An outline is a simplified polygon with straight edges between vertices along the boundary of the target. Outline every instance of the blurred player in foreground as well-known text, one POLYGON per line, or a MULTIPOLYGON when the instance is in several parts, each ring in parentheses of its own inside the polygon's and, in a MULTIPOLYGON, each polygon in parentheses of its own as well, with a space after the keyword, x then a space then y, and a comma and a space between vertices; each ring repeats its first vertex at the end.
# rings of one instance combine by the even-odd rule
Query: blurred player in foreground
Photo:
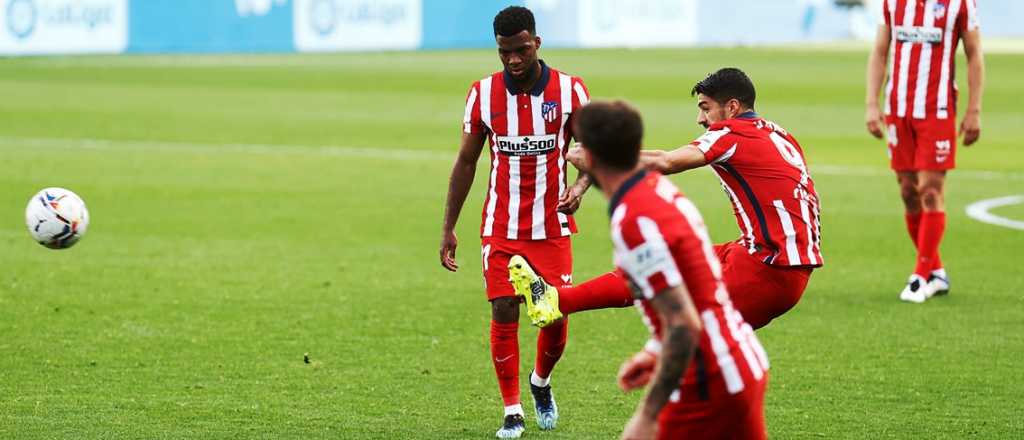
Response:
MULTIPOLYGON (((608 198, 615 263, 628 279, 652 336, 643 349, 622 365, 618 384, 627 391, 651 384, 621 436, 625 439, 670 439, 695 438, 766 439, 763 402, 768 373, 768 358, 752 329, 733 307, 721 273, 721 267, 697 207, 680 193, 672 183, 657 172, 644 170, 639 161, 643 129, 640 115, 629 104, 619 101, 590 103, 579 111, 574 122, 577 135, 584 145, 583 160, 596 184, 608 198)), ((517 255, 509 265, 514 284, 541 287, 542 282, 517 255)))
MULTIPOLYGON (((800 299, 814 269, 823 265, 820 241, 819 200, 801 148, 795 138, 779 126, 758 116, 754 111, 756 93, 752 81, 739 69, 723 68, 693 86, 692 93, 697 99, 698 113, 697 122, 708 130, 700 137, 687 145, 671 151, 642 151, 640 165, 666 175, 708 165, 716 172, 731 203, 741 235, 738 240, 714 246, 714 251, 722 265, 724 279, 736 307, 753 328, 761 328, 796 305, 800 299)), ((533 323, 541 327, 558 321, 562 316, 579 311, 630 305, 632 299, 620 271, 614 271, 574 287, 560 288, 545 286, 544 293, 526 303, 533 323)), ((580 149, 574 148, 568 156, 580 170, 588 170, 580 149)))
MULTIPOLYGON (((457 243, 454 228, 474 178, 476 165, 486 139, 490 144, 490 179, 481 225, 481 249, 487 297, 491 304, 490 349, 504 405, 503 425, 496 433, 498 438, 519 438, 526 429, 520 396, 518 323, 520 298, 516 296, 507 271, 509 259, 515 254, 527 256, 547 282, 564 287, 571 287, 572 259, 570 236, 577 228, 571 217, 560 209, 587 185, 585 176, 570 188, 566 187, 566 151, 573 135, 570 120, 575 111, 590 99, 581 79, 552 69, 537 57, 542 40, 536 33, 534 15, 524 7, 509 7, 498 13, 493 23, 498 53, 505 69, 473 83, 467 95, 461 146, 451 174, 440 244, 440 263, 454 273, 458 268, 455 258, 457 243)), ((551 392, 550 374, 564 351, 568 324, 563 321, 542 329, 538 337, 536 362, 530 381, 538 424, 541 429, 554 429, 558 418, 558 408, 551 392)))
POLYGON ((964 146, 970 146, 979 139, 984 66, 980 40, 978 13, 975 0, 884 0, 881 13, 883 18, 869 60, 867 72, 866 123, 868 131, 877 138, 883 138, 883 127, 887 128, 890 163, 896 174, 904 206, 907 229, 917 251, 916 266, 899 297, 903 301, 921 303, 934 295, 947 294, 951 286, 939 254, 939 248, 945 229, 944 183, 947 170, 955 168, 957 135, 956 130, 956 107, 958 91, 954 80, 956 51, 959 41, 963 40, 968 66, 968 106, 960 125, 964 146), (883 115, 878 102, 887 62, 888 74, 883 115))

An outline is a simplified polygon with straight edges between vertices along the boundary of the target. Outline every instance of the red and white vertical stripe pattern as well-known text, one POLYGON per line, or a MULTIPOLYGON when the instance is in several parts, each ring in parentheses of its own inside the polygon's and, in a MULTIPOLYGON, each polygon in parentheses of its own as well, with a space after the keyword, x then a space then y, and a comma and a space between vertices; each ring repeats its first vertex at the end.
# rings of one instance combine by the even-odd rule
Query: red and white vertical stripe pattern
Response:
POLYGON ((963 33, 979 28, 975 0, 885 0, 882 13, 885 24, 891 29, 891 49, 888 68, 889 80, 886 86, 885 114, 918 119, 934 118, 946 119, 955 113, 955 82, 953 78, 956 48, 963 33))
MULTIPOLYGON (((703 329, 700 345, 706 364, 701 367, 708 375, 720 375, 728 393, 735 394, 744 390, 747 384, 761 380, 769 367, 765 351, 751 328, 733 307, 722 279, 720 264, 715 254, 703 220, 695 205, 680 194, 673 184, 660 175, 653 174, 643 177, 653 181, 636 184, 628 190, 612 213, 611 230, 616 265, 628 275, 641 299, 636 303, 653 336, 644 347, 647 351, 660 352, 661 326, 658 315, 648 301, 669 288, 680 287, 690 296, 697 310, 703 329)), ((694 381, 696 368, 690 368, 685 383, 694 381)))
POLYGON ((550 69, 547 83, 540 94, 520 93, 512 94, 506 86, 502 71, 474 83, 467 98, 464 120, 464 132, 486 132, 491 148, 489 186, 482 216, 481 237, 495 236, 515 240, 539 240, 570 235, 576 228, 571 217, 556 211, 558 198, 565 189, 567 176, 565 155, 572 135, 569 123, 571 113, 590 100, 581 79, 550 69), (551 148, 528 154, 511 154, 498 144, 514 138, 513 142, 550 141, 551 148))

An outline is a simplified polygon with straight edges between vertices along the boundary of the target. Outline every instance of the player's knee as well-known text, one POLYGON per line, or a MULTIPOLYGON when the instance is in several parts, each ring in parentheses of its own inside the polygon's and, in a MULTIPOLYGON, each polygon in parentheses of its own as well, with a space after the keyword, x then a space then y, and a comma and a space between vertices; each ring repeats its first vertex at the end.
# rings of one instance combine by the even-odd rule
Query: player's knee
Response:
POLYGON ((925 186, 919 190, 921 200, 921 204, 924 208, 926 210, 930 211, 941 210, 944 203, 944 199, 941 187, 933 186, 925 186))
POLYGON ((491 300, 492 318, 494 321, 503 323, 518 322, 519 318, 519 297, 502 297, 491 300))

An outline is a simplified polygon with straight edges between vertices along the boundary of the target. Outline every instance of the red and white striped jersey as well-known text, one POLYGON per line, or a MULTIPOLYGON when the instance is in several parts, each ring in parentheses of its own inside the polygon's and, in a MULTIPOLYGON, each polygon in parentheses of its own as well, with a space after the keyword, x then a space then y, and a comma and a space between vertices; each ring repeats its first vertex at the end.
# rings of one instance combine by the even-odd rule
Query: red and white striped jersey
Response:
POLYGON ((702 151, 706 159, 720 178, 723 188, 733 205, 735 217, 741 233, 739 242, 764 263, 777 266, 822 266, 819 202, 802 150, 796 139, 776 124, 758 117, 752 111, 735 118, 712 124, 705 133, 691 144, 702 151))
MULTIPOLYGON (((702 325, 702 334, 693 362, 684 375, 679 392, 707 396, 724 392, 735 395, 747 386, 763 379, 769 367, 766 353, 752 329, 733 306, 722 278, 720 263, 714 251, 703 220, 695 205, 682 195, 670 181, 657 173, 641 171, 626 181, 611 199, 611 229, 615 265, 626 274, 637 298, 636 304, 653 335, 644 349, 659 353, 662 327, 658 315, 648 301, 670 288, 683 286, 693 302, 702 325)), ((679 399, 678 391, 672 398, 679 399)))
POLYGON ((979 20, 975 0, 883 0, 883 23, 891 28, 891 40, 888 73, 889 80, 886 87, 885 114, 918 119, 932 118, 946 119, 955 114, 957 94, 954 65, 958 43, 964 32, 979 29, 979 20))
POLYGON ((558 199, 566 186, 566 154, 572 134, 571 115, 589 101, 589 94, 581 79, 550 68, 541 61, 542 74, 532 91, 518 91, 507 73, 500 71, 474 83, 468 93, 463 124, 465 133, 486 133, 489 139, 491 164, 488 191, 482 215, 481 237, 497 236, 513 240, 539 240, 570 235, 577 231, 573 217, 556 212, 558 199))

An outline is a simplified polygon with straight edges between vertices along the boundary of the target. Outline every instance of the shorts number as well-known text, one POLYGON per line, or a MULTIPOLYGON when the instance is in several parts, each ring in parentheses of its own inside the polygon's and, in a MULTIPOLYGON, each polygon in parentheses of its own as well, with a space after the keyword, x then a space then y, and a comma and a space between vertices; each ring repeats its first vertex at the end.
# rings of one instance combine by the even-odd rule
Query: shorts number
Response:
POLYGON ((487 271, 489 268, 489 255, 491 248, 491 244, 487 244, 486 246, 482 247, 481 251, 482 257, 482 262, 484 271, 487 271))

